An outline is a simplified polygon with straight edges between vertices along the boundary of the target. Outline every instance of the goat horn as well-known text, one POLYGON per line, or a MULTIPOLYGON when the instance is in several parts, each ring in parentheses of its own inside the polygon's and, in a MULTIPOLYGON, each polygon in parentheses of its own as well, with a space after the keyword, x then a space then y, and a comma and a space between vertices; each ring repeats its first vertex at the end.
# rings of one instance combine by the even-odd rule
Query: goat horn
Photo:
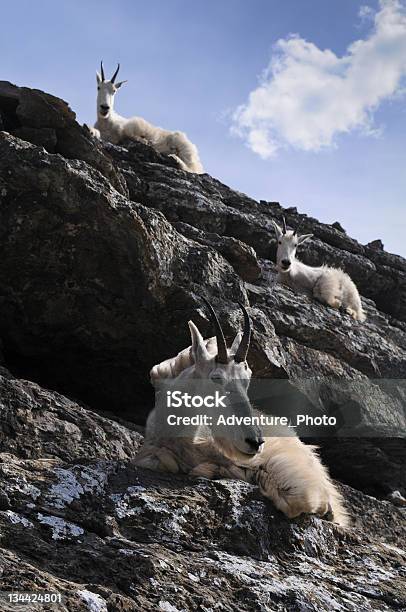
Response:
POLYGON ((118 62, 118 66, 116 70, 111 79, 111 83, 113 83, 113 85, 118 74, 120 68, 120 64, 118 62))
POLYGON ((297 233, 301 226, 303 222, 303 217, 299 222, 294 231, 293 235, 297 235, 297 233))
POLYGON ((217 343, 217 355, 216 359, 218 363, 227 364, 229 360, 228 357, 227 347, 222 329, 216 314, 213 308, 209 302, 204 298, 202 298, 208 308, 210 312, 212 323, 214 324, 215 328, 217 343))
POLYGON ((105 78, 103 65, 103 61, 101 61, 101 76, 103 83, 105 80, 105 78))
POLYGON ((234 362, 239 363, 244 362, 246 359, 250 344, 251 336, 251 323, 250 318, 243 304, 239 302, 238 303, 244 315, 244 330, 242 339, 234 357, 234 362))
POLYGON ((282 218, 283 222, 283 234, 286 234, 287 232, 287 230, 286 223, 284 215, 282 218))

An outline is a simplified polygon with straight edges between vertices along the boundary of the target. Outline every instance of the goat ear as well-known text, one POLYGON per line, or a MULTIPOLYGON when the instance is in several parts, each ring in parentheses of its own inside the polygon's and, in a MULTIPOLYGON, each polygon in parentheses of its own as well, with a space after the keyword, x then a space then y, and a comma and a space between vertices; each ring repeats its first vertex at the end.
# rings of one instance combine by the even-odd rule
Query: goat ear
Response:
POLYGON ((208 352, 203 338, 197 327, 192 321, 188 322, 192 343, 191 351, 194 362, 196 364, 202 361, 207 361, 210 357, 208 352))
POLYGON ((120 88, 124 83, 128 82, 129 81, 125 80, 117 83, 115 83, 115 88, 116 90, 120 88))
POLYGON ((306 235, 299 236, 298 239, 298 244, 302 244, 303 243, 309 239, 313 237, 313 234, 304 234, 306 235))
POLYGON ((234 356, 238 349, 238 348, 240 345, 242 339, 243 333, 242 331, 239 331, 236 335, 234 340, 230 349, 230 353, 234 356))
POLYGON ((99 86, 102 81, 101 74, 100 76, 99 72, 96 72, 97 85, 98 84, 99 86))
POLYGON ((283 235, 283 231, 282 230, 277 223, 273 220, 271 220, 272 223, 274 227, 276 234, 277 238, 281 237, 283 235))

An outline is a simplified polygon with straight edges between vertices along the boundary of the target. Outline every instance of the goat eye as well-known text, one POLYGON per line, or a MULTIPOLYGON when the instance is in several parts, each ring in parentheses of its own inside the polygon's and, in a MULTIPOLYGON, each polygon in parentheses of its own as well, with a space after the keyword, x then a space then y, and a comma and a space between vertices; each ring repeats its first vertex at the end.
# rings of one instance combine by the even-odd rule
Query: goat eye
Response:
POLYGON ((278 243, 280 246, 281 242, 281 241, 279 241, 278 243))
POLYGON ((100 87, 96 88, 99 90, 97 91, 100 91, 100 87))

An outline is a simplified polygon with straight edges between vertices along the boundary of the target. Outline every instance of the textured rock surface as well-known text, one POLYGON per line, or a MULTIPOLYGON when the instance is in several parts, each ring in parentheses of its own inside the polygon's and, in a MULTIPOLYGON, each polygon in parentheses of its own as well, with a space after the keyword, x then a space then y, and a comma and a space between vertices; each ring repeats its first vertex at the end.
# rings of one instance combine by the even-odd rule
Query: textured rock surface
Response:
POLYGON ((183 320, 182 343, 188 342, 185 321, 192 313, 200 294, 209 293, 203 283, 219 294, 244 298, 241 282, 229 264, 214 250, 187 240, 177 233, 161 214, 129 201, 112 188, 103 176, 83 161, 69 160, 46 152, 5 133, 0 133, 1 248, 0 279, 0 298, 2 309, 1 333, 10 362, 17 361, 23 364, 24 374, 42 380, 77 396, 100 408, 131 412, 136 417, 146 417, 139 409, 139 392, 149 390, 148 375, 150 367, 168 351, 173 352, 179 348, 178 323, 183 320), (27 258, 27 243, 31 252, 27 258), (19 273, 10 274, 14 267, 19 273))
POLYGON ((273 264, 275 242, 270 220, 284 215, 293 226, 303 215, 272 202, 257 202, 206 175, 185 174, 174 161, 139 143, 120 148, 94 141, 87 129, 79 126, 66 103, 45 93, 0 82, 0 364, 31 383, 0 369, 0 573, 4 586, 35 591, 41 585, 67 594, 66 610, 88 610, 92 600, 96 610, 215 610, 274 610, 387 610, 404 608, 404 509, 364 494, 385 496, 398 489, 405 496, 406 260, 385 252, 377 240, 364 247, 348 236, 338 222, 328 226, 305 216, 302 228, 315 236, 300 256, 309 264, 325 262, 344 267, 359 285, 368 319, 364 325, 277 284, 273 264), (211 331, 200 297, 208 297, 219 312, 226 334, 231 338, 241 324, 237 300, 246 303, 255 327, 249 360, 255 375, 273 383, 273 400, 263 410, 283 415, 298 404, 313 414, 335 415, 340 405, 340 424, 360 434, 372 423, 375 437, 320 438, 323 456, 334 476, 360 490, 342 487, 356 527, 345 532, 315 517, 287 522, 254 488, 244 483, 193 481, 138 471, 130 464, 141 442, 136 426, 106 417, 106 412, 142 424, 153 403, 148 373, 151 366, 188 345, 187 320, 192 318, 206 335, 211 331), (393 438, 376 437, 391 430, 393 438), (45 389, 56 389, 70 398, 45 389))
POLYGON ((384 610, 403 609, 406 605, 404 586, 406 554, 401 548, 406 538, 405 510, 342 486, 354 523, 354 528, 343 530, 321 519, 310 517, 289 521, 262 498, 255 487, 241 482, 196 480, 139 470, 132 466, 131 459, 137 451, 140 435, 123 425, 119 426, 55 394, 26 381, 16 380, 3 370, 1 391, 3 435, 0 440, 0 558, 2 588, 36 591, 44 589, 63 593, 65 600, 58 610, 88 610, 86 598, 95 596, 102 610, 281 610, 384 610))
POLYGON ((152 163, 145 164, 142 160, 142 149, 136 144, 127 149, 106 145, 106 149, 111 153, 126 179, 131 199, 162 211, 169 220, 185 222, 201 230, 236 238, 253 247, 259 257, 275 260, 276 242, 270 222, 272 218, 281 221, 283 215, 294 228, 303 217, 302 233, 314 233, 314 239, 301 254, 302 261, 311 265, 319 265, 321 261, 329 264, 342 266, 354 279, 363 295, 374 300, 379 309, 396 317, 402 321, 406 321, 406 261, 401 257, 379 250, 370 245, 364 246, 333 225, 325 225, 312 218, 297 213, 296 208, 283 209, 277 202, 256 201, 243 194, 234 191, 208 175, 188 176, 152 163))
POLYGON ((127 459, 133 457, 140 445, 142 437, 135 426, 129 429, 130 425, 124 426, 119 423, 103 417, 82 407, 61 395, 47 391, 34 383, 16 379, 4 368, 0 368, 0 451, 23 457, 34 458, 59 457, 65 460, 94 457, 106 459, 127 459))
MULTIPOLYGON (((312 375, 387 378, 403 378, 406 370, 406 324, 377 309, 371 301, 365 302, 369 321, 364 325, 355 324, 349 317, 275 284, 268 260, 261 260, 264 279, 246 285, 236 272, 254 277, 258 266, 252 249, 240 241, 254 242, 256 218, 249 199, 228 189, 239 209, 206 194, 207 185, 220 190, 220 184, 209 177, 194 176, 155 162, 137 162, 131 176, 121 168, 132 192, 135 174, 149 169, 160 176, 160 187, 152 182, 143 206, 120 195, 95 168, 80 160, 70 160, 49 153, 3 132, 0 137, 1 202, 0 215, 1 252, 0 267, 0 296, 3 313, 0 330, 9 362, 21 367, 22 372, 97 406, 132 415, 140 421, 146 416, 137 400, 149 391, 148 372, 153 364, 187 346, 187 320, 192 317, 209 333, 203 310, 199 312, 201 294, 211 298, 221 312, 226 330, 231 336, 240 324, 237 300, 249 301, 255 328, 250 358, 256 375, 289 378, 312 375), (183 236, 150 205, 155 192, 154 204, 189 238, 183 236), (179 201, 190 214, 179 222, 179 201), (197 217, 207 230, 191 228, 190 224, 197 217), (223 240, 217 232, 235 233, 223 240), (231 222, 237 214, 239 231, 231 222), (231 225, 222 227, 222 218, 231 225)), ((404 423, 404 416, 394 398, 394 425, 404 423)), ((274 235, 260 226, 270 246, 274 235)), ((261 241, 258 237, 257 251, 261 251, 261 241)), ((146 147, 140 147, 137 160, 146 147)), ((122 148, 114 153, 124 155, 122 148)))
POLYGON ((128 195, 125 182, 120 174, 111 162, 110 157, 105 155, 99 142, 90 136, 89 130, 80 126, 75 120, 75 114, 64 101, 41 91, 22 87, 18 87, 6 81, 0 81, 0 111, 4 129, 24 140, 43 147, 50 153, 59 153, 65 157, 83 160, 101 172, 121 194, 128 195))

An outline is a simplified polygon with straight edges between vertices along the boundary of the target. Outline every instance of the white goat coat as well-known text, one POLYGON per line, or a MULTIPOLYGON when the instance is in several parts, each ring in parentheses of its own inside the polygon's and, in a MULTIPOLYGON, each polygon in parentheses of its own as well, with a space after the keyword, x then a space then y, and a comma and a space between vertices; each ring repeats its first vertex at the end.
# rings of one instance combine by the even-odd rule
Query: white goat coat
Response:
POLYGON ((113 110, 111 110, 108 117, 104 118, 99 115, 94 127, 99 132, 102 139, 115 144, 119 144, 127 139, 143 142, 151 146, 160 153, 166 154, 176 159, 182 168, 187 171, 197 173, 204 173, 203 167, 200 161, 197 148, 187 137, 183 132, 177 131, 173 132, 153 125, 144 119, 136 116, 129 119, 124 118, 113 110))
MULTIPOLYGON (((282 427, 268 428, 264 435, 265 442, 261 451, 251 459, 241 462, 240 457, 233 457, 233 450, 226 440, 217 441, 210 437, 194 440, 179 438, 170 440, 154 439, 155 429, 152 411, 147 423, 145 443, 134 462, 140 467, 176 473, 180 472, 208 478, 235 478, 258 484, 262 494, 272 500, 276 507, 290 518, 306 513, 324 515, 329 513, 334 522, 344 525, 348 524, 348 517, 340 495, 315 451, 316 447, 303 444, 291 429, 282 427)), ((156 383, 160 380, 177 377, 194 363, 190 346, 175 356, 156 365, 151 369, 151 383, 156 383)), ((213 355, 217 354, 217 339, 213 337, 205 341, 207 350, 213 355)))
POLYGON ((339 268, 333 268, 328 266, 312 267, 305 264, 295 259, 291 264, 289 271, 285 272, 279 270, 278 277, 281 283, 285 284, 293 288, 298 288, 311 292, 316 299, 335 308, 343 307, 354 319, 362 322, 366 319, 357 287, 348 274, 339 268))

